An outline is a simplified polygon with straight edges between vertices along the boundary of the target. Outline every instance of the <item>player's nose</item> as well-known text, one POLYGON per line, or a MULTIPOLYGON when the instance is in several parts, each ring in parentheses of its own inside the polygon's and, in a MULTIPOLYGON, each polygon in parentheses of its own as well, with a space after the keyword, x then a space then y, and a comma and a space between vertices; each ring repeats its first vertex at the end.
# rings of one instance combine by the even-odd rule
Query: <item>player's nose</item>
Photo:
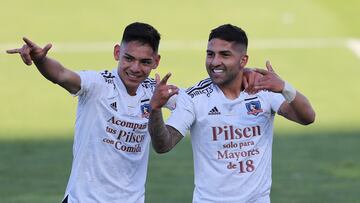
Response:
POLYGON ((214 67, 220 66, 222 63, 222 61, 220 57, 216 54, 212 59, 210 62, 210 65, 214 67))

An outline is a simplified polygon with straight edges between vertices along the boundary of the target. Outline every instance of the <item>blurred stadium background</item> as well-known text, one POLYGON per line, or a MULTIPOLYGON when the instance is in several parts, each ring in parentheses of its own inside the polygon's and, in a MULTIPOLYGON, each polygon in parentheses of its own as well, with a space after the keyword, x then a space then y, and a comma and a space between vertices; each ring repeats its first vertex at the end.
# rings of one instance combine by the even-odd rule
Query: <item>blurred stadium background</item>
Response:
MULTIPOLYGON (((60 61, 65 66, 74 70, 91 69, 97 70, 114 68, 116 64, 112 56, 113 45, 119 41, 125 26, 134 21, 147 22, 157 28, 162 35, 160 50, 162 57, 160 66, 155 72, 162 75, 172 71, 171 82, 182 87, 187 87, 206 77, 204 62, 208 34, 211 29, 225 23, 231 23, 240 26, 247 32, 249 39, 249 67, 265 67, 265 61, 269 58, 276 72, 308 97, 317 113, 316 123, 305 127, 289 122, 277 116, 273 155, 273 185, 271 197, 273 203, 334 202, 351 203, 360 202, 360 136, 360 112, 357 107, 360 102, 360 23, 359 19, 360 1, 312 0, 290 1, 283 0, 261 1, 226 0, 221 1, 207 0, 189 1, 159 0, 147 1, 109 0, 100 2, 90 1, 1 0, 0 21, 1 25, 0 40, 0 90, 1 94, 0 121, 0 203, 38 203, 59 202, 63 195, 70 170, 73 130, 75 118, 76 100, 61 88, 46 81, 37 71, 34 66, 26 67, 18 56, 5 55, 5 49, 20 47, 22 43, 21 37, 26 36, 43 46, 50 41, 53 45, 50 56, 60 61)), ((159 155, 152 153, 150 158, 146 202, 191 202, 193 186, 193 168, 190 142, 187 137, 169 154, 159 155)))

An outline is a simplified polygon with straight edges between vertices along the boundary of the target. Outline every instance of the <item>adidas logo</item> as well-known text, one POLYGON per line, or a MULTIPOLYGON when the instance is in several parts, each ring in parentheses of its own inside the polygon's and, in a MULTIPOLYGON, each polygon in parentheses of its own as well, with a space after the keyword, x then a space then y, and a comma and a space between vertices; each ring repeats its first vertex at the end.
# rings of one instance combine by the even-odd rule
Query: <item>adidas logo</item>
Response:
POLYGON ((208 115, 220 115, 221 114, 218 110, 216 106, 214 107, 209 111, 208 115))
POLYGON ((110 106, 113 110, 117 111, 117 106, 116 102, 112 103, 111 102, 110 106))

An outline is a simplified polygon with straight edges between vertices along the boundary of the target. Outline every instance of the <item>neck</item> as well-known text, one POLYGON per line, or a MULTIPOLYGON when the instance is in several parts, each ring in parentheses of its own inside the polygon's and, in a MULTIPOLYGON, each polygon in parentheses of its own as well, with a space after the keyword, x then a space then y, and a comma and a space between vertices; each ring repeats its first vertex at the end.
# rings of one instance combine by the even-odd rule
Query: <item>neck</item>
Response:
POLYGON ((119 72, 118 70, 118 75, 127 92, 130 96, 135 96, 137 91, 138 85, 136 88, 130 87, 126 84, 119 73, 119 72))
POLYGON ((129 89, 126 85, 125 87, 126 89, 128 94, 131 96, 135 96, 136 94, 136 89, 134 90, 130 88, 129 89))
POLYGON ((235 78, 228 83, 222 84, 217 86, 219 86, 219 87, 222 91, 226 98, 233 100, 239 97, 240 94, 243 90, 242 82, 243 72, 241 71, 235 78))

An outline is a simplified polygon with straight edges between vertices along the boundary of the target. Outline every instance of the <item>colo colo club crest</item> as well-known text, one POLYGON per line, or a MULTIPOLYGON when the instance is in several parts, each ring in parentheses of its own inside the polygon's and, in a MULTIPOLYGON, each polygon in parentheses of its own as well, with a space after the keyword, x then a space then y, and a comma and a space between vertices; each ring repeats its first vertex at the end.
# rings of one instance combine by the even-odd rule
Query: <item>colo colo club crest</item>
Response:
POLYGON ((143 118, 147 118, 148 120, 150 113, 150 107, 151 109, 150 104, 144 104, 139 108, 141 108, 142 116, 143 118))
POLYGON ((245 104, 248 112, 246 113, 250 115, 250 114, 256 116, 260 113, 264 111, 261 109, 261 105, 260 101, 252 101, 250 102, 245 104))

